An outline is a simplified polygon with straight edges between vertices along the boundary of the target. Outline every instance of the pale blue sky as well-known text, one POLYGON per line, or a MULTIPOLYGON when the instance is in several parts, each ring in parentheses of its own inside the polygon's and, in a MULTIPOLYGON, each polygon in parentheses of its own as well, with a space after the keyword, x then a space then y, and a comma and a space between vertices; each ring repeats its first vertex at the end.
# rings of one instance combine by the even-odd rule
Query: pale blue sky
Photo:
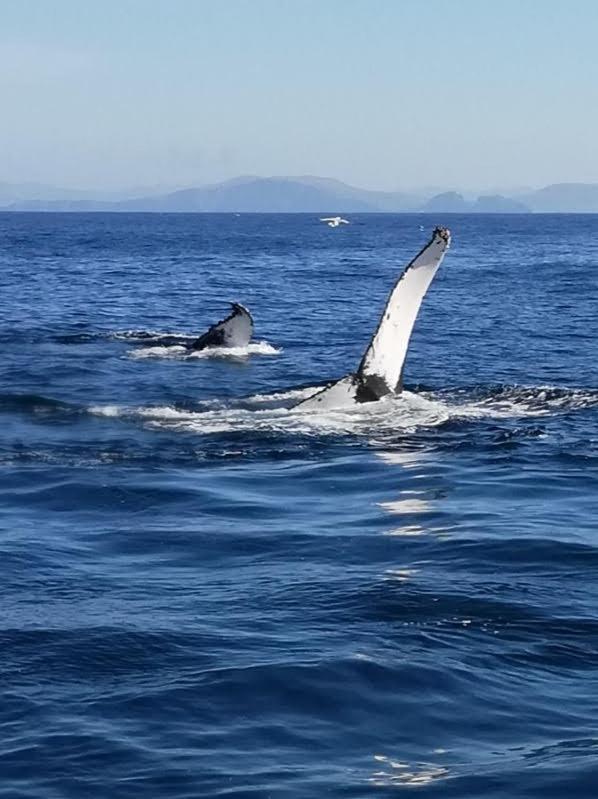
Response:
POLYGON ((0 0, 0 181, 40 181, 69 186, 110 187, 144 184, 194 185, 246 174, 275 175, 312 174, 334 177, 365 187, 391 189, 431 186, 487 189, 565 181, 598 181, 598 1, 581 0, 0 0))

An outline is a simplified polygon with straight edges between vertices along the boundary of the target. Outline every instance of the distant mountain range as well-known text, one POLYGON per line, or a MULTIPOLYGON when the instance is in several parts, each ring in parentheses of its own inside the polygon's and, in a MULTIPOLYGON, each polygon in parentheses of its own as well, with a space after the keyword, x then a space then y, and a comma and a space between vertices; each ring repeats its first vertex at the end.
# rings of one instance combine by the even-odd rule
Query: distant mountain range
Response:
POLYGON ((309 176, 264 178, 252 176, 237 178, 217 184, 166 192, 155 187, 111 193, 64 189, 38 184, 16 184, 0 183, 0 211, 115 211, 179 212, 273 212, 346 213, 371 212, 470 213, 511 213, 556 212, 598 213, 598 184, 566 183, 549 185, 544 188, 510 196, 495 194, 481 195, 474 199, 466 199, 462 194, 452 191, 429 195, 412 192, 388 192, 360 189, 332 179, 309 176))
POLYGON ((475 201, 468 201, 460 194, 456 192, 445 192, 434 196, 422 205, 421 212, 485 213, 531 213, 531 206, 510 198, 499 195, 479 195, 475 201))

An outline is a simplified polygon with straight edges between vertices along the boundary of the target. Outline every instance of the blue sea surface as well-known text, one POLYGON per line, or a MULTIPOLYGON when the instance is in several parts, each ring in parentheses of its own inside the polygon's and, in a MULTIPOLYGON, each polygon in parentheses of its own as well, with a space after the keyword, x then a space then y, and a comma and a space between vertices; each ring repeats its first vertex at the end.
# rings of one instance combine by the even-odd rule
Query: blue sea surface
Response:
POLYGON ((0 214, 0 799, 267 799, 393 796, 595 798, 598 788, 598 216, 548 215, 353 215, 350 225, 331 230, 309 215, 0 214), (290 408, 317 385, 355 369, 399 271, 428 239, 434 223, 451 227, 454 242, 421 308, 407 362, 405 394, 351 411, 299 412, 290 408), (257 321, 253 346, 227 354, 189 353, 178 344, 226 314, 229 300, 245 303, 257 321))

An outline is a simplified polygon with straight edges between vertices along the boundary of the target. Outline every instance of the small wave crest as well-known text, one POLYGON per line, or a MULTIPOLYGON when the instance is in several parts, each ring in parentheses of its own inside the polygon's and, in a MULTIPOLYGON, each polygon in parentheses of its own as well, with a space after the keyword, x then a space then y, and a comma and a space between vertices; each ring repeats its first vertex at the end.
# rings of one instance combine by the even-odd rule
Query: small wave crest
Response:
POLYGON ((81 412, 81 408, 77 406, 62 401, 36 394, 0 394, 0 412, 11 413, 23 413, 35 416, 65 415, 69 415, 81 412))
POLYGON ((191 333, 184 333, 176 331, 170 332, 147 330, 124 330, 110 333, 109 337, 114 340, 128 342, 128 343, 151 344, 167 346, 191 344, 198 336, 191 333))
POLYGON ((61 344, 85 344, 96 340, 105 337, 105 334, 97 333, 82 332, 78 333, 58 334, 53 337, 54 341, 61 344))

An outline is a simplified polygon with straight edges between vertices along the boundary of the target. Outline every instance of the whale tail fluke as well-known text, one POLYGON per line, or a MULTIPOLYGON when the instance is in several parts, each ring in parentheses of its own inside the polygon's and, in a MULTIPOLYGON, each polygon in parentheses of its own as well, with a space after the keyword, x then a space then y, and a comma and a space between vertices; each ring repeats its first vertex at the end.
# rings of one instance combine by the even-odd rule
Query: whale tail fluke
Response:
POLYGON ((391 291, 374 334, 366 349, 356 372, 333 383, 296 406, 305 409, 345 407, 365 402, 375 401, 387 395, 399 393, 402 388, 402 376, 410 338, 422 301, 450 245, 451 237, 447 228, 437 227, 428 243, 408 265, 402 273, 391 291))

